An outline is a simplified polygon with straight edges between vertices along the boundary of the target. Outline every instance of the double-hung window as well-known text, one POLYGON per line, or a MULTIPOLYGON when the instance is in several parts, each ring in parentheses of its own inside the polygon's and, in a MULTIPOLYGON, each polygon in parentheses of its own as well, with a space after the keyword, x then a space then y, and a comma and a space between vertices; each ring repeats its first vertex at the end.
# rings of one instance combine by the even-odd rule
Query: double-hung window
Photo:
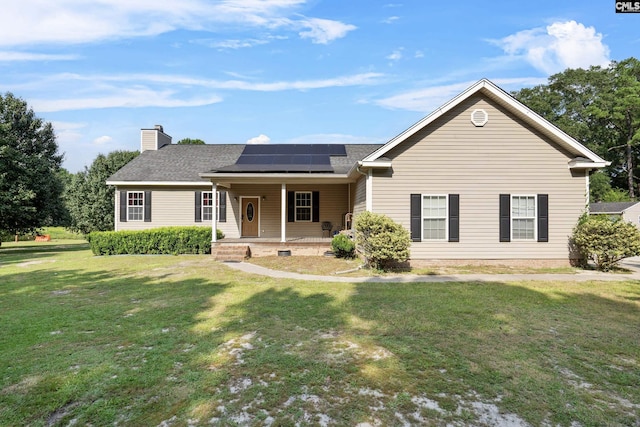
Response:
POLYGON ((212 221, 213 216, 213 209, 214 203, 213 196, 213 192, 202 192, 202 202, 201 206, 202 212, 202 221, 212 221))
POLYGON ((549 194, 528 195, 518 194, 499 194, 499 242, 521 241, 549 242, 549 194))
POLYGON ((422 202, 422 213, 423 225, 422 236, 423 240, 447 240, 447 195, 423 195, 422 202))
POLYGON ((512 240, 535 240, 536 236, 536 196, 530 195, 511 195, 511 202, 512 240))
POLYGON ((413 193, 410 196, 410 226, 411 238, 413 242, 430 241, 437 241, 460 242, 460 194, 442 194, 438 195, 413 193))
POLYGON ((211 191, 195 191, 195 222, 212 221, 214 213, 219 222, 226 222, 226 205, 227 191, 221 191, 213 192, 211 191))
POLYGON ((310 222, 312 219, 312 192, 295 192, 295 222, 310 222))
POLYGON ((144 192, 139 192, 127 192, 127 221, 144 221, 144 192))

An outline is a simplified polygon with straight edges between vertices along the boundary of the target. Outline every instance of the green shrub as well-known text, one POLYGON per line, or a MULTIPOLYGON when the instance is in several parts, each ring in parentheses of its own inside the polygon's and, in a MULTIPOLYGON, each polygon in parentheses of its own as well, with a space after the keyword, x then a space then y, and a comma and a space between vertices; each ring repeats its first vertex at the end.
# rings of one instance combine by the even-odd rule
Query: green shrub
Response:
MULTIPOLYGON (((138 254, 206 254, 211 253, 211 228, 205 227, 189 226, 191 227, 167 227, 136 231, 121 231, 93 232, 86 236, 92 251, 95 255, 138 254)), ((225 235, 217 229, 217 239, 222 239, 225 235)))
POLYGON ((356 242, 359 250, 364 256, 366 265, 373 268, 386 270, 398 263, 406 261, 410 255, 409 250, 411 243, 409 232, 399 224, 395 222, 385 215, 368 212, 364 212, 355 218, 356 242))
POLYGON ((333 237, 331 244, 332 249, 335 254, 336 258, 354 258, 355 254, 355 244, 352 239, 345 234, 338 234, 333 237))
POLYGON ((590 260, 594 262, 596 269, 603 271, 608 271, 616 265, 623 258, 640 255, 640 231, 634 224, 621 220, 612 221, 607 218, 590 217, 586 219, 581 219, 573 232, 571 242, 584 260, 590 260))

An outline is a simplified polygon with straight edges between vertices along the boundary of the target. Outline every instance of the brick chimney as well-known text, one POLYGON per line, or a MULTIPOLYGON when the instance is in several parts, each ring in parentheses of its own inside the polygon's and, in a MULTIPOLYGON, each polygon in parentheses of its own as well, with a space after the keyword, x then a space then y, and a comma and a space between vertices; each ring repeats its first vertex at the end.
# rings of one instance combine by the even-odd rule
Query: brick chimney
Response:
POLYGON ((163 127, 160 125, 155 125, 153 129, 141 129, 141 152, 148 150, 157 150, 161 148, 166 145, 171 145, 172 137, 164 133, 163 127))

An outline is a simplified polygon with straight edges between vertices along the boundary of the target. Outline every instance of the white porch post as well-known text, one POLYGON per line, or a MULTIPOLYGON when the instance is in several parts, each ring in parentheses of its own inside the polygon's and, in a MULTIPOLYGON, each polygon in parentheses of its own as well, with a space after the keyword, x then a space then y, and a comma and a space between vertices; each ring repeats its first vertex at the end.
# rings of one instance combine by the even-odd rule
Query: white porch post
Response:
POLYGON ((217 223, 218 217, 217 219, 218 207, 220 202, 218 199, 217 188, 217 184, 214 182, 212 182, 212 196, 215 201, 212 211, 212 243, 215 243, 217 240, 217 223))
POLYGON ((281 187, 281 241, 282 243, 286 242, 286 207, 287 197, 286 184, 282 182, 281 187))

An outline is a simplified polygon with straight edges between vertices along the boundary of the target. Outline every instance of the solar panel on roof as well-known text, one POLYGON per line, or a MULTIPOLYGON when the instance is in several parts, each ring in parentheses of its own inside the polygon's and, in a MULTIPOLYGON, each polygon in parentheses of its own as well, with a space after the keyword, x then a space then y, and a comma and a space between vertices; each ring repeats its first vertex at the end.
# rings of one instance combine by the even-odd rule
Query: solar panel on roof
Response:
POLYGON ((330 156, 346 156, 346 149, 344 145, 334 144, 284 144, 268 145, 247 145, 234 165, 218 169, 221 172, 333 172, 330 156))

